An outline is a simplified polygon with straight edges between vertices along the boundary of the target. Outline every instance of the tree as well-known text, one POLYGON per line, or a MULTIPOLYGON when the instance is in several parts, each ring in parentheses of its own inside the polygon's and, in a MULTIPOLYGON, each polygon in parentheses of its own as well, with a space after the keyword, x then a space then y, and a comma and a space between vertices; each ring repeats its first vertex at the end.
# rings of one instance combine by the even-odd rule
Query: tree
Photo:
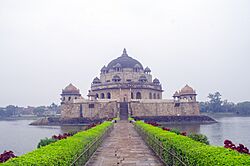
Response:
POLYGON ((237 103, 236 108, 236 113, 241 114, 250 114, 250 102, 248 101, 246 102, 237 103))
POLYGON ((209 104, 208 111, 211 112, 222 112, 222 107, 221 94, 218 92, 216 92, 213 94, 210 93, 208 96, 209 100, 210 99, 208 103, 209 104))

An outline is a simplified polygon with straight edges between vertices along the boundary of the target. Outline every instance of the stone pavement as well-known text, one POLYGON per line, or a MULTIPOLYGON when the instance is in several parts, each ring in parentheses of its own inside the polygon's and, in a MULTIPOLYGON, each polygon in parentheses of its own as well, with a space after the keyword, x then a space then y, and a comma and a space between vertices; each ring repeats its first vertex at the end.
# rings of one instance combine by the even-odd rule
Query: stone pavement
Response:
POLYGON ((145 166, 161 166, 163 165, 158 158, 147 146, 139 135, 134 128, 132 124, 127 121, 118 121, 118 123, 114 124, 114 129, 108 137, 104 141, 94 154, 86 165, 89 166, 145 166))

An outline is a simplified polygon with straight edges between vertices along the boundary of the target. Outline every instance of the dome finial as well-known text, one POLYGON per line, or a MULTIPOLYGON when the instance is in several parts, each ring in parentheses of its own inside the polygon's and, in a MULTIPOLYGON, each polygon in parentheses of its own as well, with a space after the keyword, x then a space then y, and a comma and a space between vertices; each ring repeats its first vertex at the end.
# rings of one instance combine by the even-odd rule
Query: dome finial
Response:
POLYGON ((129 56, 127 54, 126 47, 125 49, 124 47, 122 56, 129 56))

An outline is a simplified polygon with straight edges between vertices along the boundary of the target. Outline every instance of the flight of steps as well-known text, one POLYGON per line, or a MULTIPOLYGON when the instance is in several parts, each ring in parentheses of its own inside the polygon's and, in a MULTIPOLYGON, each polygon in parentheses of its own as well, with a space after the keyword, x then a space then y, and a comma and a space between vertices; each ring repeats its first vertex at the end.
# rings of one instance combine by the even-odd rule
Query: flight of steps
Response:
POLYGON ((123 120, 127 120, 128 118, 128 103, 126 102, 121 102, 120 105, 120 119, 123 120))

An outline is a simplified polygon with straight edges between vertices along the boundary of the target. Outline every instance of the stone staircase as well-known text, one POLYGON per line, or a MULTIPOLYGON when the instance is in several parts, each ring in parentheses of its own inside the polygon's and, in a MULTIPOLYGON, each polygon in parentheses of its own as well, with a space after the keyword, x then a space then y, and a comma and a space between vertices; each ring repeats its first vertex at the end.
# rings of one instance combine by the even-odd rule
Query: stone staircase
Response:
POLYGON ((123 120, 127 120, 128 118, 128 103, 126 102, 121 102, 120 105, 120 119, 123 120))

